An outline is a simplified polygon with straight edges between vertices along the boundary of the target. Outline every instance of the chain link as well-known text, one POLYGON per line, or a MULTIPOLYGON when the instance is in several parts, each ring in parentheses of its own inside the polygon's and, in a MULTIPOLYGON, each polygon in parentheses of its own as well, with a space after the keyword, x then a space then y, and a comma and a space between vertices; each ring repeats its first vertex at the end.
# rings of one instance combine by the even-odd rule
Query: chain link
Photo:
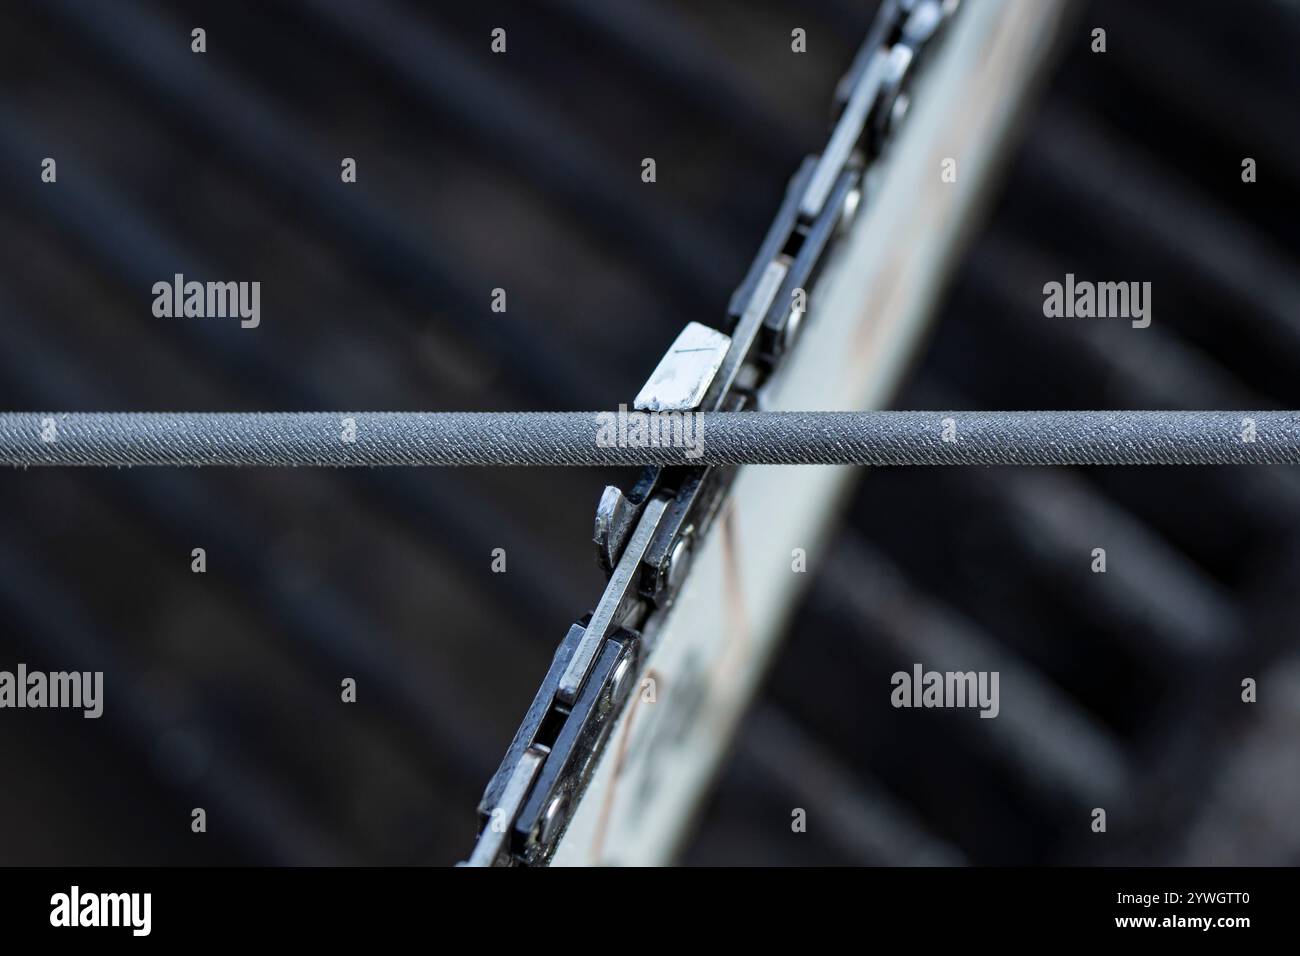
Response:
MULTIPOLYGON (((735 468, 651 468, 644 472, 630 491, 607 487, 597 510, 595 539, 598 559, 611 578, 594 611, 570 628, 503 761, 479 801, 479 838, 467 866, 540 865, 550 861, 649 649, 642 637, 647 617, 665 611, 680 584, 694 543, 708 530, 730 486, 735 468)), ((697 407, 705 411, 753 409, 759 389, 797 339, 807 309, 807 294, 864 199, 864 176, 908 111, 911 85, 919 65, 958 8, 961 0, 884 0, 865 41, 835 93, 833 129, 824 152, 803 161, 748 273, 731 298, 722 329, 730 343, 697 407)), ((673 360, 671 348, 660 366, 673 360)))

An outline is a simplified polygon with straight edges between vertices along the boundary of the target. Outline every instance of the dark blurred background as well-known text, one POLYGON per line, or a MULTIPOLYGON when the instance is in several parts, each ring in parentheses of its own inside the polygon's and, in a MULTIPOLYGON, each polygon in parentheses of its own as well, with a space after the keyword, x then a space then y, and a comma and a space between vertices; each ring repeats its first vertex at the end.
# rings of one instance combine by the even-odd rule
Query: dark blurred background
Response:
MULTIPOLYGON (((869 25, 874 4, 816 2, 266 3, 45 2, 0 11, 0 407, 16 409, 543 409, 611 407, 633 395, 684 322, 720 320, 800 158, 824 144, 832 91, 869 25), (262 281, 262 324, 153 318, 151 285, 178 272, 192 278, 262 281), (357 158, 358 184, 339 183, 341 158, 357 158), (640 183, 641 157, 657 158, 658 183, 640 183), (808 54, 790 54, 792 27, 807 29, 808 54), (39 183, 44 156, 58 160, 58 184, 39 183), (488 51, 495 26, 507 28, 508 55, 488 51), (207 29, 207 54, 189 52, 194 26, 207 29), (489 310, 495 287, 507 289, 508 312, 489 310)), ((0 863, 453 863, 469 852, 477 801, 567 626, 593 603, 602 585, 588 538, 600 487, 628 476, 592 470, 0 472, 0 668, 105 670, 106 713, 0 712, 0 863), (339 703, 341 678, 358 680, 358 704, 339 703), (190 808, 208 810, 208 834, 190 833, 190 808), (207 574, 190 573, 194 547, 207 549, 207 574), (496 547, 507 549, 508 573, 490 573, 496 547)), ((1300 652, 1293 603, 1300 572, 1300 478, 1292 468, 883 470, 867 475, 805 601, 683 858, 688 863, 1296 863, 1300 857, 1300 652), (899 667, 975 656, 992 661, 1030 704, 994 722, 965 713, 892 711, 882 688, 899 667), (1089 832, 1091 807, 1108 807, 1108 835, 1089 832), (1239 702, 1243 676, 1259 680, 1260 703, 1239 702), (808 809, 808 834, 790 832, 791 807, 808 809), (1108 574, 1089 572, 1093 547, 1108 549, 1108 574)), ((1299 13, 1275 0, 1107 0, 1082 7, 896 408, 1300 408, 1299 13), (1065 274, 1153 282, 1153 325, 1043 319, 1041 287, 1065 274), (1108 29, 1108 53, 1089 53, 1091 27, 1108 29), (1241 183, 1245 156, 1258 160, 1259 183, 1241 183)))

